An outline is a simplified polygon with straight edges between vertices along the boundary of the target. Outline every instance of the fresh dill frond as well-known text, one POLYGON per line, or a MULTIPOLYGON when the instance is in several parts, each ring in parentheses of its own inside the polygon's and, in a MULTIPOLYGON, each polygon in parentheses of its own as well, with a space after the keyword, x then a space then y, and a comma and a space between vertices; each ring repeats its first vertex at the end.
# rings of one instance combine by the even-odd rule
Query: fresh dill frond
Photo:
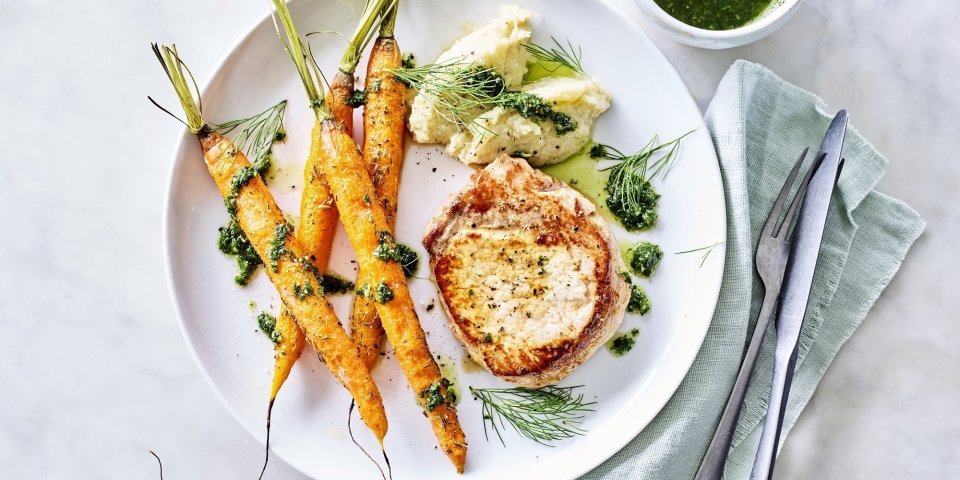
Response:
POLYGON ((459 126, 467 126, 473 123, 474 118, 483 108, 492 104, 495 98, 507 90, 502 78, 491 68, 486 68, 467 61, 462 57, 438 63, 407 67, 393 70, 393 74, 399 81, 416 90, 433 102, 435 111, 444 119, 459 126))
POLYGON ((501 431, 509 424, 520 435, 543 445, 550 446, 548 442, 565 439, 587 433, 580 426, 586 412, 591 412, 595 402, 585 402, 582 394, 574 394, 574 390, 581 386, 560 387, 549 386, 537 389, 520 387, 508 388, 469 388, 472 395, 483 403, 482 410, 485 434, 488 440, 487 429, 488 423, 497 435, 501 442, 505 446, 501 431))
POLYGON ((709 256, 716 247, 725 243, 726 242, 721 241, 713 244, 702 247, 684 251, 679 252, 675 252, 675 254, 687 254, 691 253, 702 252, 701 259, 699 267, 702 267, 705 263, 709 256))
POLYGON ((434 111, 444 119, 458 126, 494 134, 476 117, 485 109, 497 106, 514 110, 523 117, 552 123, 560 135, 576 130, 578 123, 570 116, 554 109, 552 102, 530 92, 508 90, 502 77, 492 69, 464 61, 463 57, 439 63, 397 69, 392 72, 399 81, 417 90, 432 101, 434 111))
POLYGON ((599 169, 611 171, 605 189, 608 194, 606 201, 608 208, 621 222, 627 230, 635 231, 649 229, 656 225, 658 218, 657 208, 660 196, 652 185, 650 181, 659 176, 664 179, 678 155, 680 141, 692 132, 691 131, 671 141, 659 144, 656 136, 635 154, 628 155, 609 145, 599 144, 591 148, 589 155, 593 158, 614 161, 613 165, 599 169))
POLYGON ((235 120, 211 126, 214 130, 225 135, 238 128, 242 128, 232 139, 235 146, 244 152, 258 174, 262 176, 269 170, 271 163, 271 154, 274 143, 285 141, 286 135, 283 125, 283 117, 287 103, 285 99, 263 111, 250 117, 235 120))
POLYGON ((581 75, 586 75, 582 65, 582 50, 579 46, 575 47, 568 39, 566 48, 555 38, 550 37, 555 45, 549 48, 533 43, 525 44, 524 47, 536 60, 543 69, 550 73, 555 73, 560 67, 565 67, 581 75))

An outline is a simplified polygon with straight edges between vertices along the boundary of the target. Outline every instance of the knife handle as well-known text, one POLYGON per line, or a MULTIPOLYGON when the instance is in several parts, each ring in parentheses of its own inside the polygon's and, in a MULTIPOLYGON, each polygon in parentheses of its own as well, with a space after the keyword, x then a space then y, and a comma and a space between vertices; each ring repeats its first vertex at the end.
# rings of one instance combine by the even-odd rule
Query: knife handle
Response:
POLYGON ((751 474, 751 480, 765 480, 772 477, 783 421, 797 357, 799 342, 793 343, 792 347, 783 344, 782 339, 778 338, 777 347, 774 360, 773 377, 770 396, 758 450, 751 474))
POLYGON ((738 420, 763 341, 771 319, 778 296, 778 292, 767 289, 753 333, 740 367, 738 375, 710 444, 704 456, 696 475, 695 480, 720 480, 723 476, 725 466, 738 420))

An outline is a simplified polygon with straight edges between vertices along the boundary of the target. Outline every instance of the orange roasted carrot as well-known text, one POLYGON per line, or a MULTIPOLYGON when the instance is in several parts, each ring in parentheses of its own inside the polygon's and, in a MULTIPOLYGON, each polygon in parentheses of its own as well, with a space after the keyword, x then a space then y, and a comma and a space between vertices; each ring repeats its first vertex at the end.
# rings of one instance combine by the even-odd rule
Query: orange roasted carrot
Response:
POLYGON ((374 252, 381 247, 389 249, 394 241, 382 205, 372 200, 377 197, 372 180, 355 141, 334 118, 320 99, 318 84, 321 72, 303 55, 306 50, 283 0, 274 0, 279 22, 283 26, 280 36, 302 80, 309 100, 317 119, 312 140, 320 145, 322 161, 317 166, 327 178, 340 213, 340 218, 358 258, 359 270, 364 271, 367 283, 358 285, 358 292, 371 297, 403 371, 437 436, 440 446, 459 472, 463 471, 467 447, 465 437, 458 420, 452 396, 448 390, 449 382, 443 378, 427 344, 425 335, 417 317, 401 265, 395 261, 379 258, 374 252))
MULTIPOLYGON (((316 165, 319 152, 315 145, 311 145, 309 157, 313 159, 306 162, 304 189, 301 198, 301 208, 299 221, 298 236, 316 268, 321 272, 326 271, 338 218, 338 212, 328 185, 325 176, 311 166, 316 165)), ((370 37, 370 26, 362 21, 349 43, 339 70, 326 93, 326 101, 335 121, 342 123, 348 134, 352 134, 354 108, 351 99, 354 93, 354 74, 360 54, 359 46, 366 43, 364 39, 370 37)), ((277 321, 277 329, 283 332, 289 332, 288 340, 278 342, 275 347, 274 375, 269 398, 267 418, 268 438, 273 405, 275 399, 303 349, 303 333, 288 310, 281 306, 281 313, 277 321)))
MULTIPOLYGON (((386 216, 387 224, 392 231, 395 227, 400 176, 404 152, 406 97, 406 87, 391 73, 402 66, 402 54, 393 33, 397 7, 395 3, 389 15, 381 24, 379 35, 372 46, 365 79, 366 102, 363 113, 364 136, 363 157, 375 187, 376 197, 386 216)), ((354 300, 351 329, 361 355, 368 367, 372 368, 379 355, 384 332, 373 301, 361 295, 357 295, 354 300)), ((358 283, 370 283, 363 280, 365 271, 359 270, 358 283)))
POLYGON ((153 44, 153 48, 176 92, 186 115, 186 123, 190 131, 198 136, 209 172, 225 200, 225 204, 253 247, 264 262, 268 276, 278 291, 281 299, 331 372, 353 396, 364 421, 381 442, 387 431, 387 421, 380 393, 367 368, 360 358, 356 347, 339 322, 319 283, 319 273, 278 207, 269 190, 244 155, 230 140, 211 129, 203 118, 195 91, 190 87, 195 84, 174 48, 153 44))

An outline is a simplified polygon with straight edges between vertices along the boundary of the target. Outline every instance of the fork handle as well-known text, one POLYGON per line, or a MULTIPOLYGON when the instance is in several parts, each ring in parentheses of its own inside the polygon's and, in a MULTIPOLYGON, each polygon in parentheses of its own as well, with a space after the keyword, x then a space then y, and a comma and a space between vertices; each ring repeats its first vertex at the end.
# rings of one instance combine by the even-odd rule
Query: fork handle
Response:
POLYGON ((757 454, 751 474, 751 480, 765 480, 772 477, 776 458, 777 448, 781 434, 785 412, 794 370, 797 359, 798 343, 793 344, 792 348, 785 348, 778 339, 777 349, 775 354, 773 376, 769 402, 757 454))
POLYGON ((749 384, 773 311, 777 298, 776 292, 768 290, 765 295, 753 333, 745 354, 736 380, 716 430, 696 475, 695 480, 718 480, 722 478, 732 439, 748 388, 749 384))

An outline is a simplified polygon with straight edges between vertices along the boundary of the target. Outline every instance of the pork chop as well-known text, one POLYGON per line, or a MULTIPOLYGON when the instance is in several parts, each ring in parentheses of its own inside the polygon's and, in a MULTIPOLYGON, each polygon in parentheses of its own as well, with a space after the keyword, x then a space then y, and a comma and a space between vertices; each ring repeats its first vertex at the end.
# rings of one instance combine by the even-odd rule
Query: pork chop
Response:
POLYGON ((560 381, 591 356, 620 327, 629 299, 629 287, 619 272, 626 270, 614 237, 592 202, 565 184, 530 167, 525 160, 502 156, 473 175, 469 184, 447 202, 429 224, 424 242, 451 327, 473 358, 497 377, 523 386, 535 388, 560 381))

